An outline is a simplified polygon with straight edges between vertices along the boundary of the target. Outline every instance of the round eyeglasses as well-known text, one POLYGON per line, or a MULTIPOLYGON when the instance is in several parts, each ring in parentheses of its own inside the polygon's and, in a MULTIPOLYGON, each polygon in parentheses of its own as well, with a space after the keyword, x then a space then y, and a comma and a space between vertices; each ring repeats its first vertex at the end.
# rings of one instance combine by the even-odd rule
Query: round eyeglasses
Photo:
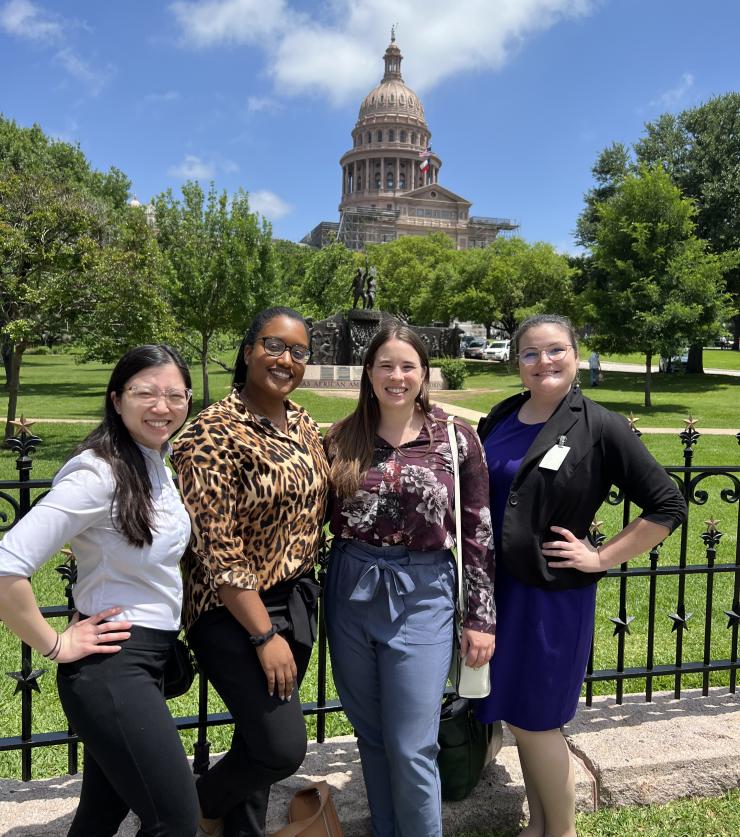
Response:
POLYGON ((298 363, 307 363, 310 356, 310 350, 305 346, 301 344, 288 345, 280 338, 267 336, 256 338, 262 342, 265 352, 272 357, 280 357, 284 354, 286 350, 289 351, 291 358, 298 363))
POLYGON ((526 366, 535 365, 544 353, 550 361, 557 361, 562 360, 573 346, 569 344, 564 346, 554 346, 547 349, 540 350, 534 349, 527 349, 518 355, 519 361, 526 366))
POLYGON ((143 406, 150 407, 155 406, 163 397, 168 406, 172 408, 181 408, 186 406, 192 396, 192 390, 185 388, 170 388, 163 390, 157 387, 145 385, 138 385, 134 384, 126 387, 125 388, 135 402, 143 406))

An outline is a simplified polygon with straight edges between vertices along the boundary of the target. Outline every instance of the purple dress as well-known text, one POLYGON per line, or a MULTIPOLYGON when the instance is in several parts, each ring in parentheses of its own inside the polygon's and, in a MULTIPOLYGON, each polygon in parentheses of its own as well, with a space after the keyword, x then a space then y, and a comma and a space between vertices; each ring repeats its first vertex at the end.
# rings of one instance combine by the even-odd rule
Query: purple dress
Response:
MULTIPOLYGON (((596 585, 568 590, 549 590, 525 584, 515 579, 497 561, 494 592, 497 614, 496 645, 491 664, 491 694, 476 704, 476 714, 482 722, 501 720, 530 731, 540 731, 559 728, 575 715, 590 651, 594 622, 596 585)), ((492 522, 496 552, 500 551, 503 519, 510 487, 524 457, 543 425, 521 423, 515 412, 504 418, 483 442, 488 464, 492 522)))

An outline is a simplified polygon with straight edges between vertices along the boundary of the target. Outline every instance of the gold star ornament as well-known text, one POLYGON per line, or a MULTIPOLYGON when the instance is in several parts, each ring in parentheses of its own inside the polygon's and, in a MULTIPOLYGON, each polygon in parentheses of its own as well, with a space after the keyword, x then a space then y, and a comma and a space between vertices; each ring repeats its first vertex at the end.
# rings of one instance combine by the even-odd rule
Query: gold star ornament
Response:
POLYGON ((8 423, 19 428, 23 432, 30 432, 30 428, 38 421, 26 419, 24 415, 22 414, 19 420, 15 420, 8 423))

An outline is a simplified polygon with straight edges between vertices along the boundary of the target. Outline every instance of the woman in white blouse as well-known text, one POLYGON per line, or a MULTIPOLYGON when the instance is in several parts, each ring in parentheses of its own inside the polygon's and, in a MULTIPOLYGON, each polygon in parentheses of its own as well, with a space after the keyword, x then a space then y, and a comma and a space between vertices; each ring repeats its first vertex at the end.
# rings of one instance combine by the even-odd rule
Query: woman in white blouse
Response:
POLYGON ((57 474, 50 492, 5 535, 0 545, 0 618, 18 637, 58 665, 57 678, 60 699, 71 724, 86 747, 80 803, 67 837, 113 837, 130 809, 142 821, 138 837, 191 837, 197 832, 198 810, 193 781, 179 736, 161 691, 164 665, 180 627, 182 587, 178 564, 190 536, 190 523, 164 460, 169 440, 187 418, 192 393, 188 368, 174 349, 164 345, 149 345, 130 350, 116 365, 107 388, 104 419, 57 474), (79 575, 73 594, 78 613, 64 632, 56 633, 39 611, 28 577, 68 542, 76 556, 79 575))

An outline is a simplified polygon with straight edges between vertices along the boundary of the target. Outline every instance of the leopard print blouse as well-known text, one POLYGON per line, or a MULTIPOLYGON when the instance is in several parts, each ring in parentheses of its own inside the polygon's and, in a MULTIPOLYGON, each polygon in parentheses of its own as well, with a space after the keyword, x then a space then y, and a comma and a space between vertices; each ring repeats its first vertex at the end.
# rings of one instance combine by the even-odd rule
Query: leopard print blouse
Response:
POLYGON ((288 433, 283 433, 270 422, 249 410, 235 392, 206 408, 189 424, 175 443, 172 458, 186 506, 191 517, 193 534, 183 559, 184 587, 183 620, 187 631, 201 614, 220 606, 219 587, 227 584, 242 589, 267 590, 280 582, 307 572, 315 562, 328 494, 328 468, 318 427, 301 406, 287 401, 288 433))

